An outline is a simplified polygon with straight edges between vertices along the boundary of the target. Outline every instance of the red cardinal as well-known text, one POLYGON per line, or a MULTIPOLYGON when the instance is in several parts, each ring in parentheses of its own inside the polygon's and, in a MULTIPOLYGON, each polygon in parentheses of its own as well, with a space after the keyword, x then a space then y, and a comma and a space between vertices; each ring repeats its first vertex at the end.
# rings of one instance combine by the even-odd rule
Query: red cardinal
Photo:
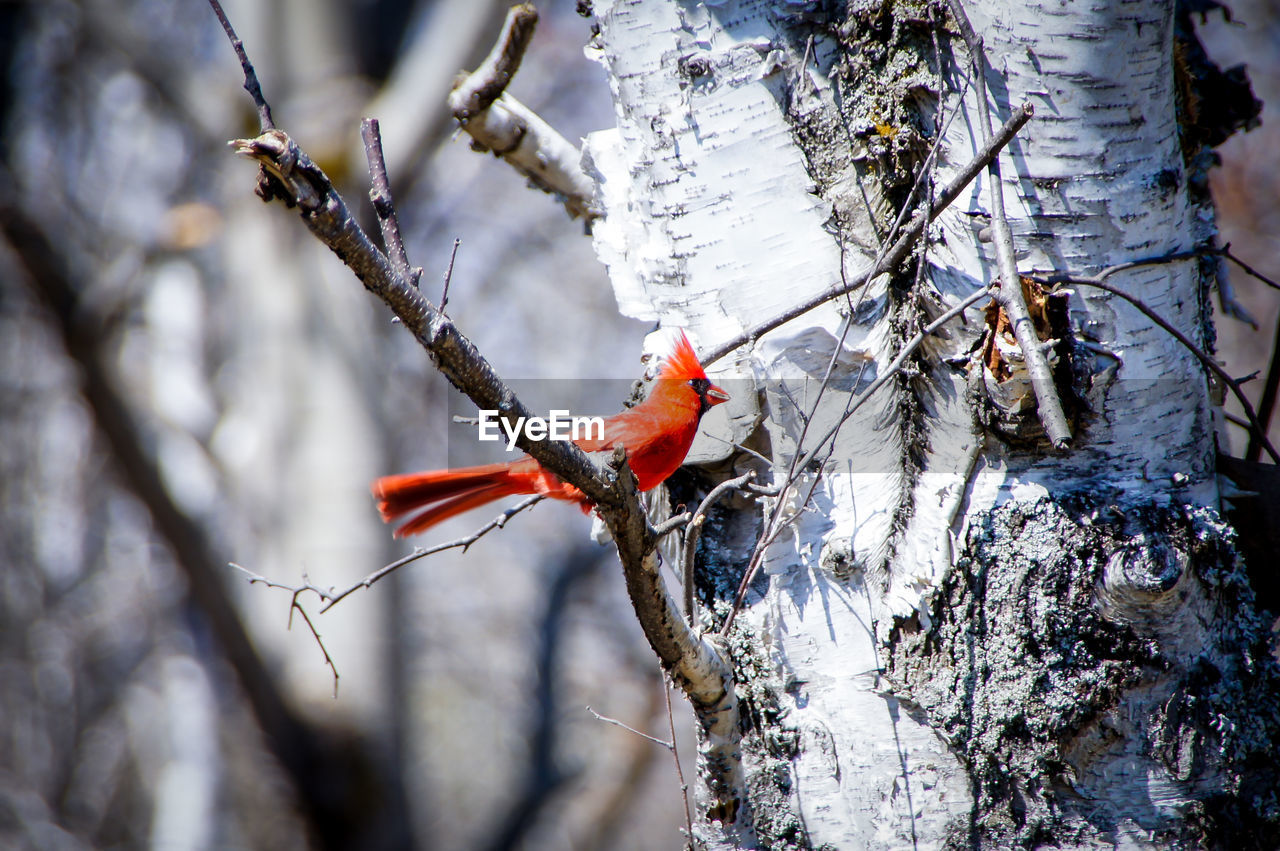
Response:
MULTIPOLYGON (((669 477, 684 462, 704 412, 730 398, 726 392, 709 381, 684 333, 680 332, 671 355, 664 360, 651 393, 642 403, 604 420, 603 438, 575 440, 576 446, 591 453, 625 447, 629 464, 641 491, 648 491, 669 477)), ((539 494, 580 504, 585 513, 593 504, 580 490, 563 482, 527 454, 522 460, 473 467, 386 476, 375 481, 371 488, 385 523, 410 514, 416 515, 394 531, 397 538, 419 533, 453 516, 511 495, 539 494)))

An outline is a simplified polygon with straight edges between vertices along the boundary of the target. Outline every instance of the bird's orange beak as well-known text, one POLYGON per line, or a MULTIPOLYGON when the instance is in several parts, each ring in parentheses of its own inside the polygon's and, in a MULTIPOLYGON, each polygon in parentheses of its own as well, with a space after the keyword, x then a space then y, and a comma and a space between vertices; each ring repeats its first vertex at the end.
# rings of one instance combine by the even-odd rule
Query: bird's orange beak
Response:
POLYGON ((712 406, 728 401, 730 397, 726 391, 716 385, 712 384, 707 388, 706 397, 712 406))

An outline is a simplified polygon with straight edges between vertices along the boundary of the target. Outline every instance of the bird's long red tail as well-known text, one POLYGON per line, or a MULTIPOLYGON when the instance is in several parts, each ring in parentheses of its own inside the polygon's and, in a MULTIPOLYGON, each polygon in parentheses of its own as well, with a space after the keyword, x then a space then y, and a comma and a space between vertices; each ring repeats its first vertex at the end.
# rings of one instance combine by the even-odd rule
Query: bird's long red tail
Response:
POLYGON ((521 494, 543 494, 553 498, 582 503, 585 511, 588 505, 580 491, 559 481, 529 457, 519 461, 448 470, 431 471, 387 476, 376 480, 371 488, 384 522, 390 522, 411 514, 413 518, 396 529, 395 536, 401 538, 422 532, 452 517, 504 497, 521 494))
MULTIPOLYGON (((671 352, 664 359, 654 387, 642 403, 604 420, 604 434, 591 439, 574 440, 579 448, 590 453, 624 449, 640 490, 650 490, 670 476, 685 460, 704 412, 730 398, 726 392, 709 381, 687 337, 681 331, 673 342, 671 352)), ((556 499, 577 503, 586 513, 593 505, 580 490, 559 480, 553 473, 543 469, 533 457, 527 457, 508 463, 388 476, 375 481, 371 487, 384 521, 410 518, 394 532, 397 538, 415 534, 456 515, 504 497, 522 494, 540 494, 556 499)))

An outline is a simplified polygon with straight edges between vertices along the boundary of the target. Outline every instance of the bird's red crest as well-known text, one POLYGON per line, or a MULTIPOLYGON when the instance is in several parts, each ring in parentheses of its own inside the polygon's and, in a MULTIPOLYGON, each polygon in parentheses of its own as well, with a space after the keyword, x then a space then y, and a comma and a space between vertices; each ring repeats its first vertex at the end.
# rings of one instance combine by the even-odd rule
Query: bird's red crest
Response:
POLYGON ((707 377, 691 344, 683 331, 678 331, 674 336, 674 343, 672 352, 664 358, 659 374, 659 378, 664 379, 687 380, 707 377))

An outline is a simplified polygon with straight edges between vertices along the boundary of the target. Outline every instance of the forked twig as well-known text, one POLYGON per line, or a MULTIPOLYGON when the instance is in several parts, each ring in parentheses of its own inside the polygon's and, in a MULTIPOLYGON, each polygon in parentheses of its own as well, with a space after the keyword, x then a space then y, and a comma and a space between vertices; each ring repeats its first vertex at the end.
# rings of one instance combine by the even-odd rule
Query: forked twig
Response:
POLYGON ((303 584, 298 586, 290 586, 274 581, 255 573, 232 561, 229 566, 243 573, 251 584, 262 584, 267 587, 291 591, 291 597, 289 613, 286 628, 291 630, 293 621, 293 614, 296 610, 302 617, 323 654, 325 664, 329 667, 333 675, 333 689, 334 699, 338 698, 338 689, 340 676, 335 664, 320 634, 299 599, 300 595, 308 590, 320 594, 324 593, 311 583, 304 573, 303 584))
POLYGON ((460 549, 464 552, 473 544, 493 530, 502 528, 510 518, 544 499, 544 495, 534 495, 513 506, 465 537, 426 548, 418 548, 413 552, 381 568, 341 591, 314 585, 304 572, 302 582, 294 585, 270 579, 233 562, 228 565, 241 572, 251 584, 261 584, 266 587, 287 591, 291 594, 289 627, 292 622, 292 612, 296 610, 301 613, 322 651, 327 665, 333 670, 335 697, 337 692, 338 672, 329 653, 313 623, 300 602, 300 595, 309 592, 315 594, 321 603, 320 614, 325 613, 340 601, 361 588, 367 588, 406 565, 431 555, 451 549, 460 549))
POLYGON ((309 591, 316 593, 323 603, 320 613, 324 613, 355 591, 368 588, 382 579, 409 564, 432 555, 452 549, 460 549, 464 552, 483 537, 494 530, 503 528, 511 518, 543 500, 546 496, 539 494, 528 497, 495 517, 467 536, 432 546, 415 548, 413 552, 382 567, 342 590, 324 589, 307 582, 302 585, 294 586, 269 580, 251 572, 238 565, 234 566, 252 577, 250 582, 257 581, 272 587, 296 592, 309 591))

